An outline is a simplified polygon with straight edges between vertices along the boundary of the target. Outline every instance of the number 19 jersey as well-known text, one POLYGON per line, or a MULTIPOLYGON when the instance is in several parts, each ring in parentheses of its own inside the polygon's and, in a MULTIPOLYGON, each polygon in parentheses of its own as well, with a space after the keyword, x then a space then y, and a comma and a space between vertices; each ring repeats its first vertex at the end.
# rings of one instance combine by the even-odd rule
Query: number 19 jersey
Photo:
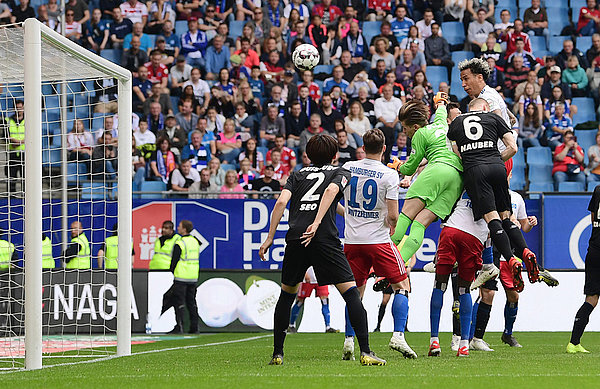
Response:
POLYGON ((385 166, 379 161, 368 159, 344 163, 344 168, 350 171, 351 175, 350 181, 344 191, 345 209, 345 237, 344 242, 348 244, 377 244, 391 242, 389 227, 386 222, 388 214, 386 200, 393 200, 398 201, 399 187, 399 177, 396 171, 385 166))

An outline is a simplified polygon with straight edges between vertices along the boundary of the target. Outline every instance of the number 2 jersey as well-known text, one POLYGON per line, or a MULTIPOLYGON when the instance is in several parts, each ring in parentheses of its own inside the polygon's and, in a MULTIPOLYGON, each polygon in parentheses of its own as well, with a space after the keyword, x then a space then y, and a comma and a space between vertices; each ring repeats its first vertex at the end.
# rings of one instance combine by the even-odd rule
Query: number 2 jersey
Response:
POLYGON ((332 183, 339 187, 339 193, 324 217, 317 231, 313 240, 339 240, 339 232, 336 225, 336 209, 338 201, 343 196, 343 192, 350 179, 350 172, 342 167, 326 165, 321 167, 308 166, 301 169, 290 176, 284 188, 292 193, 289 206, 289 229, 286 235, 286 241, 299 240, 308 227, 314 222, 325 189, 332 183))
POLYGON ((399 189, 399 177, 397 172, 385 166, 379 161, 365 158, 359 161, 352 161, 344 164, 344 168, 350 171, 351 175, 349 184, 344 191, 345 207, 345 244, 377 244, 391 242, 389 227, 386 223, 388 212, 386 200, 398 201, 399 189))
POLYGON ((510 133, 510 129, 502 118, 495 114, 488 112, 476 111, 460 115, 453 120, 448 131, 448 138, 456 143, 462 159, 463 166, 465 171, 474 166, 484 164, 504 164, 498 146, 498 140, 502 138, 506 133, 510 133))

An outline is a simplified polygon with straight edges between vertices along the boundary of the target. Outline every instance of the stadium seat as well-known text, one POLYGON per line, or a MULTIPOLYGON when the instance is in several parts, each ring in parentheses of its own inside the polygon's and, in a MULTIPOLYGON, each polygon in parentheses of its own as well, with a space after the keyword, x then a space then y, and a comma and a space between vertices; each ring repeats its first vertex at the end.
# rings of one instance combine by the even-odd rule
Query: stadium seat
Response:
MULTIPOLYGON (((166 184, 161 181, 143 181, 141 185, 140 192, 159 192, 166 191, 166 184)), ((147 198, 163 198, 162 194, 154 193, 142 193, 141 196, 142 199, 147 198)))
POLYGON ((444 22, 443 25, 443 33, 444 37, 448 42, 451 46, 463 44, 465 40, 465 36, 463 24, 459 22, 444 22))
POLYGON ((333 69, 333 65, 318 65, 313 69, 313 73, 316 74, 331 74, 333 69))
POLYGON ((82 82, 78 81, 74 81, 76 82, 71 82, 67 83, 67 91, 68 93, 72 93, 81 92, 83 88, 82 82))
POLYGON ((43 83, 42 86, 42 94, 46 96, 55 94, 55 90, 53 85, 49 83, 43 83))
POLYGON ((502 8, 503 9, 507 7, 517 7, 517 0, 498 0, 497 3, 498 3, 496 7, 498 8, 502 8))
POLYGON ((45 167, 58 167, 60 166, 61 156, 61 151, 58 149, 51 149, 49 150, 42 150, 42 165, 45 167))
POLYGON ((456 96, 459 101, 468 96, 467 95, 467 94, 462 87, 460 79, 457 79, 457 81, 455 81, 453 76, 453 79, 450 88, 450 93, 456 96))
POLYGON ((552 183, 531 183, 529 187, 529 191, 532 192, 553 192, 554 188, 552 183))
POLYGON ((87 179, 88 170, 86 163, 76 162, 67 162, 67 182, 69 186, 76 186, 80 182, 87 179))
POLYGON ((81 199, 88 200, 101 200, 105 199, 106 189, 103 183, 99 182, 83 182, 82 186, 82 190, 81 199))
POLYGON ((94 116, 92 120, 91 131, 93 131, 103 129, 104 123, 104 117, 102 116, 94 116))
POLYGON ((595 187, 600 185, 600 181, 588 181, 587 186, 587 191, 590 192, 594 191, 595 187))
POLYGON ((585 191, 585 186, 583 183, 579 182, 562 182, 560 183, 559 184, 558 191, 561 192, 581 192, 585 191))
POLYGON ((557 54, 561 51, 563 50, 563 44, 564 40, 567 40, 572 38, 569 36, 555 36, 550 39, 549 44, 549 50, 553 55, 557 54))
POLYGON ((544 36, 532 36, 531 35, 530 40, 532 51, 536 57, 540 57, 541 56, 537 53, 541 51, 546 51, 546 41, 544 36))
POLYGON ((546 147, 530 147, 527 151, 527 164, 530 165, 534 164, 537 165, 547 165, 552 166, 552 153, 550 148, 546 147))
POLYGON ((176 32, 178 36, 180 36, 186 32, 188 31, 188 24, 187 20, 179 20, 175 22, 175 32, 176 32))
POLYGON ((451 57, 456 66, 460 62, 466 59, 470 59, 474 57, 474 53, 471 51, 456 51, 451 53, 451 57))
POLYGON ((582 37, 577 37, 576 42, 576 48, 580 50, 581 52, 585 53, 586 51, 592 47, 592 37, 590 36, 580 36, 582 37))
POLYGON ((509 10, 509 11, 511 15, 511 19, 509 20, 514 21, 517 17, 518 13, 518 9, 516 5, 513 5, 509 6, 497 6, 495 7, 494 16, 497 22, 501 20, 500 15, 502 10, 506 9, 509 10))
POLYGON ((593 130, 575 130, 575 135, 577 139, 578 144, 582 147, 587 155, 587 151, 591 145, 596 144, 596 139, 597 131, 593 130))
POLYGON ((569 1, 570 6, 573 10, 574 14, 575 12, 579 13, 579 10, 587 5, 587 0, 570 0, 570 3, 569 1))
POLYGON ((526 184, 525 175, 525 169, 523 165, 519 165, 521 166, 514 166, 512 172, 512 177, 510 183, 510 188, 514 190, 520 190, 524 189, 526 184))
POLYGON ((226 173, 229 170, 237 170, 235 165, 231 164, 222 164, 221 167, 226 173))
POLYGON ((179 113, 178 108, 178 104, 179 98, 175 96, 170 96, 172 108, 175 115, 178 113, 179 113))
MULTIPOLYGON (((363 24, 362 28, 362 32, 365 37, 368 35, 374 36, 380 34, 381 21, 365 21, 363 24)), ((369 43, 370 41, 366 42, 369 43)))
POLYGON ((426 75, 428 80, 431 84, 435 92, 437 92, 439 88, 439 83, 443 81, 445 82, 449 82, 447 72, 447 68, 443 66, 427 66, 426 71, 426 75))
POLYGON ((519 148, 518 151, 515 156, 512 157, 514 166, 526 167, 524 152, 522 148, 519 148))
MULTIPOLYGON (((555 13, 551 15, 553 16, 548 18, 548 24, 549 31, 551 36, 557 36, 561 35, 563 28, 567 26, 570 22, 568 17, 568 13, 564 11, 562 12, 555 12, 555 13)), ((549 41, 552 42, 552 39, 549 41)))
MULTIPOLYGON (((264 159, 266 164, 266 157, 269 150, 267 147, 257 147, 257 151, 261 153, 262 153, 264 159)), ((299 157, 298 155, 297 158, 299 157)))
POLYGON ((540 164, 529 164, 529 174, 528 176, 530 183, 553 183, 552 172, 552 165, 540 164))
POLYGON ((121 56, 122 52, 120 50, 112 49, 106 49, 101 51, 101 57, 102 57, 114 63, 120 64, 121 62, 121 56))
POLYGON ((231 21, 229 25, 230 30, 229 32, 229 36, 234 40, 238 37, 242 35, 243 27, 246 22, 244 21, 231 21))

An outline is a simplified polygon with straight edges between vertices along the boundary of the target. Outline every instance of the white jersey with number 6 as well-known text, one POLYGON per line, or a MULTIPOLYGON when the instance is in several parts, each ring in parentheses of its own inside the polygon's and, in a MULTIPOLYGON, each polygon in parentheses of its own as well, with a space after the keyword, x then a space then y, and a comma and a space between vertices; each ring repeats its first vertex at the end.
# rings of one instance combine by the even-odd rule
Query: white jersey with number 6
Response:
POLYGON ((397 172, 385 166, 379 161, 368 159, 348 162, 342 166, 351 172, 351 179, 344 191, 345 219, 345 237, 344 242, 350 244, 377 244, 391 242, 389 227, 386 222, 388 214, 386 200, 398 200, 399 186, 399 178, 397 172))

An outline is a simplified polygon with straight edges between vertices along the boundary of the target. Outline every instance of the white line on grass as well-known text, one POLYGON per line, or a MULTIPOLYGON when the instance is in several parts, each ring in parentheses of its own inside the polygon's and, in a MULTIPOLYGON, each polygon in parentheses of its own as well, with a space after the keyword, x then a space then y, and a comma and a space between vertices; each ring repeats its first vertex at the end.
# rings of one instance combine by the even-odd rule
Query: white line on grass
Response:
MULTIPOLYGON (((133 353, 130 355, 122 357, 127 357, 146 354, 160 353, 160 352, 180 350, 214 346, 237 343, 238 343, 270 337, 273 335, 269 334, 267 335, 263 335, 239 339, 220 342, 207 343, 198 345, 191 345, 175 347, 153 350, 149 350, 133 353)), ((84 361, 70 362, 43 366, 42 369, 57 367, 77 365, 93 363, 102 361, 106 361, 121 357, 116 355, 110 355, 112 356, 102 357, 84 361)), ((18 369, 20 370, 6 371, 0 371, 0 375, 24 371, 24 369, 18 369)))

